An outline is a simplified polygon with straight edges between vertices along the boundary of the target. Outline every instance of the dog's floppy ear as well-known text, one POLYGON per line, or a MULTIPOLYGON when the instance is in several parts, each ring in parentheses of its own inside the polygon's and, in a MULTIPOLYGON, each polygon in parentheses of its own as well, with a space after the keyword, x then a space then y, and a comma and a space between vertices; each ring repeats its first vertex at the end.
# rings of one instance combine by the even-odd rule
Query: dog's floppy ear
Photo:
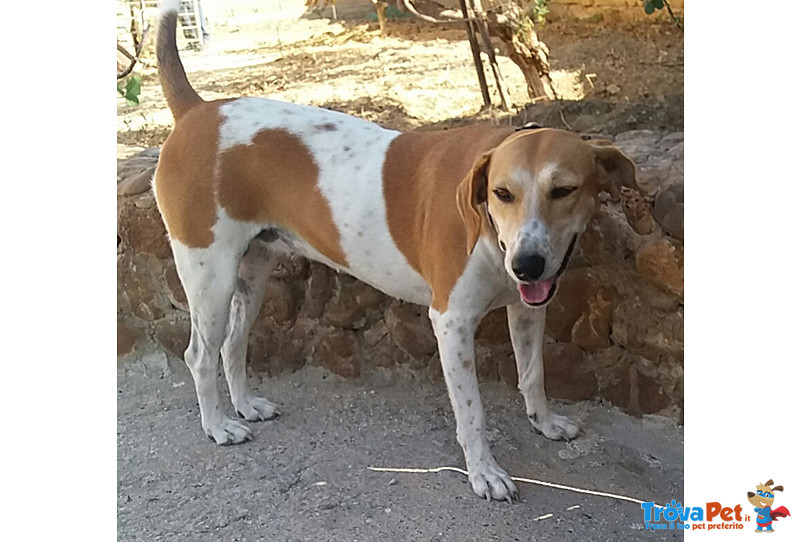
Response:
POLYGON ((491 152, 486 152, 478 158, 469 172, 459 185, 457 189, 457 208, 466 226, 467 240, 467 253, 471 254, 480 235, 484 218, 480 206, 487 201, 488 178, 487 173, 491 158, 491 152))
POLYGON ((635 165, 632 160, 606 140, 591 140, 587 142, 594 148, 598 170, 599 188, 609 193, 614 201, 618 201, 621 187, 625 186, 642 191, 636 182, 636 172, 635 165))
POLYGON ((784 491, 784 489, 782 485, 778 485, 772 488, 772 490, 773 492, 778 491, 784 491))

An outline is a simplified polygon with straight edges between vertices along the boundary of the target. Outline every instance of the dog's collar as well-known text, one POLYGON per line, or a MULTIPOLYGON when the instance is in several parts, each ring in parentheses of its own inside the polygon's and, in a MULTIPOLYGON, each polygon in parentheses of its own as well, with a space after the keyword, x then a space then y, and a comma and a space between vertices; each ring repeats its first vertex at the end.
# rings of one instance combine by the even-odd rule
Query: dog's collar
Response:
POLYGON ((494 233, 498 233, 497 230, 495 222, 488 209, 488 203, 487 203, 485 204, 484 205, 484 210, 491 228, 496 232, 494 233))
POLYGON ((525 130, 534 130, 543 128, 543 126, 534 121, 530 121, 532 122, 528 122, 521 126, 515 129, 517 132, 525 130))
POLYGON ((484 212, 486 216, 491 229, 493 231, 495 239, 502 252, 505 252, 505 246, 499 239, 499 232, 497 229, 496 224, 488 209, 488 202, 483 205, 484 212))
POLYGON ((565 270, 568 264, 576 245, 578 237, 578 234, 575 234, 572 239, 560 267, 556 273, 556 277, 560 276, 565 270))

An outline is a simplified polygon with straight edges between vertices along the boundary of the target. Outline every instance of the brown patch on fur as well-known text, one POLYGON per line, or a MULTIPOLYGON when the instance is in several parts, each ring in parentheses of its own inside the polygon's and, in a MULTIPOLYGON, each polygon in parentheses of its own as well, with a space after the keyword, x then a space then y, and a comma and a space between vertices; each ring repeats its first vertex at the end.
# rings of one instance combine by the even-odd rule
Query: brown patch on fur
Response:
POLYGON ((212 227, 216 221, 216 207, 213 191, 220 119, 219 110, 220 102, 201 104, 185 113, 163 145, 155 176, 154 188, 159 207, 170 237, 192 248, 208 247, 214 240, 212 227))
POLYGON ((222 153, 219 159, 219 180, 218 193, 219 203, 232 218, 242 221, 283 226, 296 234, 330 260, 343 267, 347 267, 347 261, 340 243, 340 237, 327 201, 317 187, 319 169, 308 149, 299 138, 283 130, 265 130, 258 133, 249 145, 238 145, 222 153))
POLYGON ((444 131, 416 132, 402 134, 393 140, 387 152, 383 170, 383 182, 389 230, 394 242, 412 267, 428 282, 433 294, 431 306, 441 314, 447 310, 450 293, 465 267, 468 256, 465 226, 456 204, 456 192, 459 185, 481 155, 496 146, 514 131, 508 127, 472 126, 444 131))

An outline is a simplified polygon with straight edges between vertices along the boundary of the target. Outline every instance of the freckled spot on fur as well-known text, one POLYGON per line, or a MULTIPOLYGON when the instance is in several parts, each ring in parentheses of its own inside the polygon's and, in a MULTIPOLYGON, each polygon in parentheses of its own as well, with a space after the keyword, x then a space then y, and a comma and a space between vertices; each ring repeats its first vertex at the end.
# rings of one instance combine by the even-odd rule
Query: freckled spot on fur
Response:
POLYGON ((471 399, 466 401, 468 402, 466 403, 469 408, 472 404, 472 400, 471 399))
POLYGON ((315 126, 318 130, 325 131, 336 131, 338 127, 334 124, 330 122, 329 122, 327 123, 326 123, 315 126))
POLYGON ((463 360, 463 367, 468 369, 472 367, 472 359, 468 358, 463 360))
POLYGON ((241 292, 246 295, 250 293, 250 288, 247 281, 243 278, 239 277, 241 278, 237 278, 237 289, 241 292))

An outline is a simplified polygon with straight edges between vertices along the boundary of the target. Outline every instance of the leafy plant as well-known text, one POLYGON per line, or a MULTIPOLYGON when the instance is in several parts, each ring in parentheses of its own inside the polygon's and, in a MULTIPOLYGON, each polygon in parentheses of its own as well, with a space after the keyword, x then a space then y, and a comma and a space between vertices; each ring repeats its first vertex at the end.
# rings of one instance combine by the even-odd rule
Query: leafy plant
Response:
POLYGON ((550 0, 529 0, 524 2, 526 9, 526 13, 530 18, 533 21, 538 24, 543 24, 545 21, 545 17, 549 12, 548 4, 550 0))
POLYGON ((649 15, 655 12, 656 9, 660 10, 665 7, 676 26, 682 29, 682 19, 674 14, 668 1, 669 0, 642 0, 645 13, 649 15))
POLYGON ((139 105, 139 97, 141 90, 141 76, 133 74, 126 79, 118 82, 117 90, 120 95, 125 98, 128 104, 134 106, 139 105))

